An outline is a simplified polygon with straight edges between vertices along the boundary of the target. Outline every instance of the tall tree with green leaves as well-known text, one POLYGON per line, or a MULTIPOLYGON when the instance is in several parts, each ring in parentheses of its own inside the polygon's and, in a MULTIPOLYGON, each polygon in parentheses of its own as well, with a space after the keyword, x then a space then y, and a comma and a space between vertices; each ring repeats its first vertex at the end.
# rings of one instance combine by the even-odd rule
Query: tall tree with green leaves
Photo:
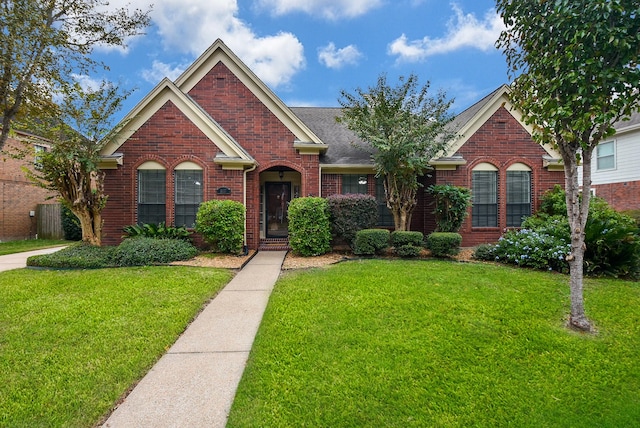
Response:
POLYGON ((408 78, 400 77, 398 85, 393 87, 387 83, 386 74, 379 75, 377 85, 364 90, 358 87, 354 94, 341 90, 339 102, 342 107, 342 116, 337 119, 367 144, 360 146, 371 153, 377 176, 383 178, 387 206, 393 215, 396 230, 404 231, 409 230, 413 211, 417 203, 417 192, 420 186, 419 177, 424 175, 430 168, 429 161, 444 149, 455 135, 446 126, 454 119, 449 110, 454 100, 448 100, 444 91, 439 91, 433 96, 429 94, 430 83, 419 86, 418 77, 412 74, 408 78))
POLYGON ((72 211, 79 220, 82 231, 82 240, 92 245, 100 246, 102 241, 102 231, 103 223, 101 213, 108 199, 104 192, 104 172, 99 169, 100 156, 99 151, 102 145, 115 130, 112 125, 112 119, 130 92, 123 92, 112 83, 103 82, 100 87, 93 89, 84 89, 77 83, 64 97, 57 108, 59 116, 55 121, 43 122, 39 120, 30 123, 29 127, 52 142, 49 151, 38 153, 39 166, 34 173, 27 173, 39 186, 51 190, 59 195, 60 202, 72 211))
POLYGON ((534 129, 534 137, 538 142, 552 144, 558 149, 564 161, 567 210, 571 231, 571 249, 569 254, 571 307, 568 325, 578 330, 589 331, 594 327, 585 312, 583 294, 583 264, 585 249, 585 229, 590 199, 592 154, 598 143, 614 134, 613 123, 629 116, 640 105, 640 69, 638 65, 640 50, 640 2, 636 0, 497 0, 497 8, 507 27, 496 44, 505 52, 513 83, 511 97, 515 106, 521 110, 526 120, 534 129), (579 167, 581 163, 583 172, 582 189, 579 180, 579 167))
POLYGON ((136 10, 130 11, 125 8, 109 9, 107 0, 0 0, 0 114, 2 118, 0 133, 0 152, 8 138, 15 121, 19 122, 26 117, 37 117, 47 114, 51 109, 55 109, 54 94, 73 90, 73 75, 87 75, 98 66, 107 67, 91 58, 91 54, 96 47, 125 47, 128 37, 140 34, 149 23, 148 11, 136 10))

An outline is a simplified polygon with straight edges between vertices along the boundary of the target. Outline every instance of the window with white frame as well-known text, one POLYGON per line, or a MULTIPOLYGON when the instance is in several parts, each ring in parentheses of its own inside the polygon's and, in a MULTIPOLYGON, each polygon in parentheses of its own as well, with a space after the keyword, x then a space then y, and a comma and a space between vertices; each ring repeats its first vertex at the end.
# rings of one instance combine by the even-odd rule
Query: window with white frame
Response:
POLYGON ((472 227, 498 227, 498 204, 497 187, 498 169, 493 165, 486 163, 481 163, 472 170, 472 227))
POLYGON ((159 162, 149 161, 142 164, 138 169, 138 199, 137 224, 156 224, 166 222, 166 170, 159 162))
POLYGON ((190 227, 194 227, 198 209, 203 200, 203 172, 200 166, 192 162, 184 162, 176 167, 174 173, 174 178, 175 190, 174 194, 175 210, 175 226, 179 227, 183 226, 190 227))
POLYGON ((597 170, 608 170, 615 169, 616 165, 615 152, 615 142, 613 141, 601 143, 596 147, 596 160, 597 170))
POLYGON ((524 219, 531 215, 531 171, 529 167, 523 164, 517 163, 508 168, 506 175, 506 222, 507 227, 520 227, 524 219))
POLYGON ((42 163, 42 157, 47 151, 47 147, 42 145, 35 144, 34 147, 34 166, 36 170, 41 170, 43 166, 42 163))

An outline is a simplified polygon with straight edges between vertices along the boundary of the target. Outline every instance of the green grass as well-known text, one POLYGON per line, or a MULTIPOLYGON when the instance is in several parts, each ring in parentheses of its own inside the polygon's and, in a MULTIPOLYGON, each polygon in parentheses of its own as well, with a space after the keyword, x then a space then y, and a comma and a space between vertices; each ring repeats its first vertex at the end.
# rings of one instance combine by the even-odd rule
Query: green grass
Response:
POLYGON ((597 324, 599 335, 581 335, 564 328, 569 305, 567 276, 484 264, 462 264, 434 261, 369 261, 346 262, 330 268, 285 274, 276 285, 235 399, 228 427, 298 427, 309 426, 342 427, 488 427, 505 426, 528 427, 616 427, 637 426, 640 419, 640 283, 611 280, 587 280, 585 294, 587 313, 597 324))
POLYGON ((9 241, 0 243, 0 256, 4 255, 41 249, 55 246, 71 244, 69 241, 61 240, 53 240, 40 239, 36 240, 23 240, 9 241))
POLYGON ((38 271, 25 269, 0 273, 0 427, 90 427, 99 422, 123 393, 142 377, 160 356, 166 351, 206 302, 230 279, 231 273, 221 270, 180 267, 150 267, 79 271, 38 271))

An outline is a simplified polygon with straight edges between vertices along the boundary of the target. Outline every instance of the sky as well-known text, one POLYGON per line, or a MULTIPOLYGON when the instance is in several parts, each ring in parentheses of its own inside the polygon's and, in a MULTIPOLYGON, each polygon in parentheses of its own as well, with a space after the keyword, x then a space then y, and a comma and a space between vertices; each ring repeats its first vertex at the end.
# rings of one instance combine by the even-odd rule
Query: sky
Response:
POLYGON ((126 6, 148 9, 152 1, 151 24, 145 34, 129 40, 126 49, 98 49, 93 55, 111 68, 85 79, 108 79, 133 92, 120 115, 125 115, 166 76, 173 81, 217 39, 221 39, 243 61, 289 106, 336 107, 342 90, 352 93, 357 89, 375 86, 379 76, 385 72, 389 84, 396 85, 400 76, 417 75, 421 86, 429 82, 432 91, 443 90, 455 100, 451 112, 458 113, 508 81, 506 61, 503 54, 494 45, 504 25, 496 12, 494 0, 456 0, 451 2, 440 0, 110 0, 110 7, 126 6))

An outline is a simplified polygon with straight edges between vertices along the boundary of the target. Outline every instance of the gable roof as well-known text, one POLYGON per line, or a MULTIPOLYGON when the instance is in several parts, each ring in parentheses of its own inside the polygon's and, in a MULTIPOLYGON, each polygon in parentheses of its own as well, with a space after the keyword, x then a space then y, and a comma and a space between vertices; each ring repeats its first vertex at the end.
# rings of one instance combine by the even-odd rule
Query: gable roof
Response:
POLYGON ((205 111, 187 93, 217 64, 221 62, 295 135, 294 147, 303 153, 320 153, 328 147, 218 38, 194 63, 173 82, 165 78, 127 114, 116 128, 116 132, 104 145, 101 151, 106 167, 112 167, 123 162, 121 158, 114 162, 118 148, 132 135, 155 113, 169 100, 210 139, 223 152, 214 159, 226 169, 240 169, 256 164, 255 159, 205 111))
POLYGON ((329 148, 319 159, 324 172, 331 172, 330 168, 336 171, 347 168, 351 170, 358 168, 367 172, 373 171, 373 164, 369 153, 357 146, 365 143, 343 124, 337 122, 337 118, 342 116, 342 109, 338 107, 292 107, 291 109, 329 148))
POLYGON ((175 82, 182 92, 188 93, 217 63, 222 63, 280 120, 295 136, 298 143, 319 145, 323 151, 327 147, 320 138, 309 129, 272 90, 259 79, 252 70, 237 57, 233 51, 227 47, 221 39, 217 39, 205 52, 180 75, 175 82))
POLYGON ((170 101, 216 145, 221 149, 224 158, 233 159, 235 163, 250 165, 254 164, 254 159, 212 118, 192 99, 180 90, 165 77, 122 121, 113 137, 102 147, 101 155, 105 157, 113 156, 121 145, 139 129, 144 123, 164 105, 170 101))

